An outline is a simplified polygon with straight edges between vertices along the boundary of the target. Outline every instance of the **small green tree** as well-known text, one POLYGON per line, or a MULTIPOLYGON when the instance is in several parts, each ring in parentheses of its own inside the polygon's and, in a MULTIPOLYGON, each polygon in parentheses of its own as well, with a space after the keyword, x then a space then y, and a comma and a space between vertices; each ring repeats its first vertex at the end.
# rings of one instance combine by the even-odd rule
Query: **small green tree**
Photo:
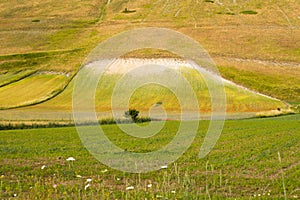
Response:
POLYGON ((125 117, 129 118, 129 117, 135 122, 137 122, 138 114, 139 116, 139 111, 138 111, 135 109, 130 109, 127 111, 125 111, 125 117))

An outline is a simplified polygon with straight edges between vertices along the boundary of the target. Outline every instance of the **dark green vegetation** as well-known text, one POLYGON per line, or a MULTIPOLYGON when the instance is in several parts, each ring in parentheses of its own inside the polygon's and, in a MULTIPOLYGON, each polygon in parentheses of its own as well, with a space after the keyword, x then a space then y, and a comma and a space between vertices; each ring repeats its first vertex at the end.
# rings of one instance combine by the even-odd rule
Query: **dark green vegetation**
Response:
POLYGON ((138 119, 139 111, 138 111, 135 109, 130 109, 127 111, 125 111, 125 117, 127 118, 131 118, 135 123, 138 119))
POLYGON ((239 12, 242 14, 248 14, 252 15, 257 14, 257 12, 252 10, 247 10, 239 12))
MULTIPOLYGON (((23 130, 1 131, 0 136, 0 176, 1 198, 10 198, 15 194, 21 199, 32 199, 37 198, 46 199, 51 198, 58 199, 62 198, 117 199, 159 199, 163 198, 174 199, 200 199, 207 198, 216 199, 220 198, 243 199, 261 198, 284 199, 284 189, 288 199, 299 199, 300 172, 299 167, 300 154, 299 150, 300 146, 300 115, 294 115, 276 118, 226 121, 224 130, 212 152, 204 159, 198 159, 197 156, 208 126, 209 121, 202 121, 196 138, 189 150, 178 160, 165 169, 145 174, 129 174, 113 170, 103 165, 93 158, 81 144, 75 128, 66 128, 23 130), (89 187, 85 189, 88 177, 92 179, 89 187), (65 161, 70 156, 74 157, 76 161, 65 161), (134 190, 125 190, 130 186, 134 186, 134 190)), ((123 133, 114 125, 102 126, 110 140, 127 151, 146 152, 157 149, 171 141, 180 123, 174 121, 167 123, 163 130, 154 137, 146 139, 137 139, 123 133)))

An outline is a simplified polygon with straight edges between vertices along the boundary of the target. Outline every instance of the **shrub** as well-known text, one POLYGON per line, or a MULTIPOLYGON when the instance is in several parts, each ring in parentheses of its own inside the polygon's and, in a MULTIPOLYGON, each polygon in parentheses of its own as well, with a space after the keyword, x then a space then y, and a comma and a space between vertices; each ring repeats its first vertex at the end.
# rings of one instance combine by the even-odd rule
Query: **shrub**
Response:
POLYGON ((127 118, 131 117, 131 119, 135 122, 137 122, 137 118, 139 114, 139 113, 140 112, 135 109, 130 109, 127 111, 125 111, 125 117, 127 118))

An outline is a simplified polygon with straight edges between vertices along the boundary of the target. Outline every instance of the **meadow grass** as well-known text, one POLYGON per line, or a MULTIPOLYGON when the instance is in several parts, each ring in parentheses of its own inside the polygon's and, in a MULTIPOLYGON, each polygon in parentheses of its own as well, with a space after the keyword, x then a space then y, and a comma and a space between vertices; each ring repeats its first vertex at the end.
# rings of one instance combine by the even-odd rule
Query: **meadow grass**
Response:
POLYGON ((31 75, 37 71, 31 70, 23 70, 19 72, 17 72, 19 71, 15 72, 10 71, 0 75, 0 87, 1 87, 5 86, 14 82, 16 82, 31 75))
POLYGON ((276 66, 270 67, 263 67, 259 65, 252 67, 248 64, 242 64, 237 67, 230 66, 227 62, 227 65, 219 67, 220 73, 225 77, 234 82, 238 84, 270 96, 290 102, 299 102, 300 98, 300 77, 299 79, 300 72, 296 68, 276 66), (263 69, 268 68, 270 69, 263 69))
POLYGON ((36 74, 24 79, 19 81, 0 88, 0 108, 2 109, 16 107, 33 104, 37 102, 41 101, 50 97, 58 91, 63 89, 67 81, 67 79, 65 75, 41 74, 36 74))
MULTIPOLYGON (((110 168, 102 164, 92 157, 82 144, 74 127, 24 130, 1 131, 0 150, 0 173, 0 194, 1 198, 11 198, 15 196, 22 199, 108 199, 226 199, 282 199, 286 197, 290 199, 298 199, 300 195, 299 190, 299 144, 300 136, 298 131, 300 127, 299 120, 300 115, 294 115, 275 118, 236 120, 226 121, 223 133, 211 153, 204 160, 197 157, 209 123, 208 121, 200 121, 200 126, 195 140, 186 153, 174 163, 168 165, 167 169, 141 174, 124 173, 110 168), (74 157, 76 161, 66 161, 70 157, 74 157)), ((138 139, 125 134, 115 125, 106 125, 102 126, 110 140, 120 147, 128 151, 141 152, 148 152, 161 147, 171 141, 180 123, 175 121, 169 121, 159 134, 147 139, 138 139)))
MULTIPOLYGON (((286 106, 283 102, 262 96, 243 89, 236 86, 235 85, 225 84, 225 91, 227 100, 226 104, 228 112, 256 112, 270 110, 274 110, 278 108, 285 108, 286 106)), ((168 89, 154 84, 150 84, 139 88, 133 93, 130 99, 129 106, 141 111, 147 111, 158 102, 168 111, 174 111, 178 112, 181 110, 177 97, 168 89)), ((116 74, 105 74, 101 79, 97 87, 95 99, 96 111, 103 112, 111 111, 111 103, 112 95, 116 83, 121 78, 121 74, 114 73, 116 74)), ((211 112, 211 99, 206 84, 200 74, 194 70, 186 68, 183 68, 180 73, 188 80, 196 93, 200 109, 203 112, 211 112)), ((68 111, 72 111, 72 99, 74 83, 73 79, 66 89, 56 97, 46 102, 32 107, 26 110, 34 109, 47 110, 49 107, 55 110, 68 111)), ((175 87, 179 90, 185 90, 184 86, 179 85, 175 87)), ((168 77, 168 74, 160 74, 164 77, 168 77)), ((126 84, 131 84, 131 82, 127 80, 126 84)), ((126 110, 126 108, 118 108, 121 110, 126 110)), ((189 104, 185 107, 189 108, 189 104)), ((187 99, 187 104, 189 103, 187 99)))

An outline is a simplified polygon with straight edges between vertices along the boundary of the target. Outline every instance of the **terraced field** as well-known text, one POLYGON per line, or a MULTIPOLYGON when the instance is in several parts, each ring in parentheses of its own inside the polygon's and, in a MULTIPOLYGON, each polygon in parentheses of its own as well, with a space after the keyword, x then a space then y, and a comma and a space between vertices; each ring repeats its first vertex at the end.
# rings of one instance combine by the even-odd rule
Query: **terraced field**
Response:
POLYGON ((44 101, 52 97, 54 94, 63 89, 67 81, 66 75, 41 74, 37 74, 8 85, 0 88, 0 108, 3 109, 18 107, 35 104, 39 102, 44 101))

